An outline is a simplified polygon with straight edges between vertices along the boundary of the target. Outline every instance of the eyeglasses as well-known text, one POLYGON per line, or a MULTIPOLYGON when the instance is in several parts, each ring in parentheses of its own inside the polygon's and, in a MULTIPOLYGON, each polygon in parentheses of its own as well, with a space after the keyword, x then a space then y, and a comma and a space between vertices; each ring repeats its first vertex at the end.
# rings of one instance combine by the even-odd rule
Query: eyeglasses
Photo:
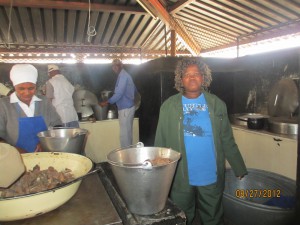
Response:
POLYGON ((203 76, 199 73, 186 73, 185 75, 184 73, 182 77, 185 78, 195 77, 199 77, 203 76))

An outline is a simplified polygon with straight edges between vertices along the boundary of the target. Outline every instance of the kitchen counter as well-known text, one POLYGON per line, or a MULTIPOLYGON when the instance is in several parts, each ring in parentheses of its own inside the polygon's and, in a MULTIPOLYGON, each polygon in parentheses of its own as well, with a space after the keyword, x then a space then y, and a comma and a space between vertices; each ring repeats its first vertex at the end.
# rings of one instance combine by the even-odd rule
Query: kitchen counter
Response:
POLYGON ((169 199, 167 201, 164 209, 157 213, 150 215, 138 215, 131 212, 130 211, 122 197, 120 190, 115 179, 113 175, 112 168, 108 162, 103 162, 98 164, 100 169, 99 172, 101 180, 105 188, 122 220, 124 225, 182 225, 186 225, 186 217, 183 211, 177 206, 169 199))
POLYGON ((79 188, 77 193, 66 203, 58 208, 54 210, 39 216, 27 219, 17 221, 5 222, 0 222, 1 225, 107 225, 105 224, 114 225, 121 225, 122 221, 119 216, 110 199, 100 179, 98 174, 94 174, 84 178, 79 188))
MULTIPOLYGON (((120 142, 119 135, 120 131, 119 126, 119 119, 107 119, 109 120, 104 120, 91 122, 91 121, 84 122, 80 122, 80 128, 87 129, 89 132, 85 149, 85 155, 90 158, 93 162, 98 163, 102 162, 107 161, 106 157, 109 152, 115 149, 120 148, 120 142)), ((136 144, 139 140, 139 118, 134 118, 133 125, 133 143, 136 144)))
POLYGON ((296 142, 298 137, 297 135, 289 134, 291 135, 285 134, 279 134, 272 132, 269 131, 265 129, 258 130, 250 129, 246 126, 240 125, 232 125, 232 128, 242 130, 249 132, 254 133, 265 135, 274 136, 274 137, 287 139, 296 140, 296 142))
POLYGON ((165 208, 160 212, 151 215, 143 216, 131 213, 129 210, 120 193, 112 172, 111 168, 108 162, 104 162, 97 164, 99 171, 94 174, 84 178, 77 192, 69 201, 53 211, 35 217, 22 220, 7 222, 0 222, 0 225, 143 225, 165 225, 169 224, 186 225, 186 218, 184 212, 175 205, 172 201, 168 199, 165 208))
MULTIPOLYGON (((256 130, 248 129, 247 126, 232 125, 233 135, 245 162, 247 168, 252 168, 264 170, 282 175, 292 179, 296 181, 297 161, 297 135, 290 135, 278 134, 270 132, 266 130, 256 130)), ((225 166, 229 167, 228 162, 225 166)))

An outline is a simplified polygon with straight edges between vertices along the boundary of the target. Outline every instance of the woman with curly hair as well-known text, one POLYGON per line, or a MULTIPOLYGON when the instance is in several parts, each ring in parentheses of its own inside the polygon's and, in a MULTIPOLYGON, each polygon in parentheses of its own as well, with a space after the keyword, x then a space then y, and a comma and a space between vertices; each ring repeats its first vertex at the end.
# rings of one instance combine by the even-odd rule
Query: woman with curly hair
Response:
POLYGON ((234 139, 231 126, 228 118, 226 104, 216 96, 207 92, 207 89, 212 81, 211 72, 209 68, 201 58, 182 58, 177 64, 175 75, 175 88, 180 92, 166 100, 161 107, 155 139, 155 146, 171 148, 181 153, 181 157, 174 178, 170 194, 170 198, 185 212, 187 219, 187 224, 192 224, 197 209, 203 225, 219 225, 223 224, 223 217, 222 198, 224 187, 225 163, 225 159, 228 161, 236 176, 241 179, 247 172, 244 162, 234 139))

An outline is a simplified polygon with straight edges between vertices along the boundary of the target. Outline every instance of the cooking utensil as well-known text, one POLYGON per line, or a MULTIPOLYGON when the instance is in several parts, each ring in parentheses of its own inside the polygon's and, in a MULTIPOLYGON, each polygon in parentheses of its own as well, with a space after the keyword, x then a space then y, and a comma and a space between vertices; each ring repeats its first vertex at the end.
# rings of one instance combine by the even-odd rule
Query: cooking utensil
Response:
POLYGON ((295 111, 299 105, 298 98, 298 89, 296 84, 294 80, 290 78, 284 78, 277 82, 272 88, 269 94, 268 101, 268 113, 269 115, 274 117, 279 116, 286 116, 290 117, 295 111))
POLYGON ((246 114, 242 114, 236 117, 235 121, 239 121, 245 124, 246 124, 249 129, 262 129, 265 127, 266 121, 266 120, 269 116, 261 114, 255 113, 248 113, 246 114))
POLYGON ((263 129, 265 125, 266 117, 265 117, 262 115, 257 115, 255 116, 251 116, 247 118, 247 127, 250 129, 255 129, 260 130, 258 129, 263 129))
POLYGON ((90 105, 90 106, 98 104, 98 100, 95 94, 87 90, 76 90, 73 95, 73 98, 77 104, 84 105, 90 105))
POLYGON ((116 119, 117 118, 116 111, 114 110, 108 110, 107 117, 107 119, 116 119))
POLYGON ((8 187, 16 181, 25 171, 25 166, 22 159, 20 154, 16 148, 8 144, 0 142, 0 187, 8 188, 6 187, 8 187))
POLYGON ((94 112, 94 115, 96 119, 97 120, 99 121, 107 119, 108 111, 108 106, 105 106, 101 107, 100 105, 96 105, 92 107, 94 112))
MULTIPOLYGON (((57 208, 72 198, 77 191, 81 183, 81 179, 74 182, 71 182, 61 186, 51 189, 33 194, 24 195, 15 197, 4 198, 0 198, 0 221, 10 221, 23 219, 41 215, 57 208)), ((92 170, 93 162, 88 158, 84 156, 76 154, 61 152, 40 152, 38 153, 27 153, 21 155, 27 170, 32 170, 34 166, 39 165, 41 170, 48 169, 49 166, 53 166, 57 171, 61 171, 67 168, 71 170, 75 178, 83 176, 92 170)))
POLYGON ((268 120, 268 126, 270 131, 276 133, 280 134, 297 135, 298 133, 298 118, 296 117, 291 118, 283 117, 270 117, 268 120))
POLYGON ((82 114, 82 118, 87 118, 93 115, 93 111, 92 106, 94 106, 98 104, 98 100, 95 94, 87 90, 78 90, 74 92, 73 96, 74 106, 77 112, 83 113, 82 114))
POLYGON ((81 154, 85 151, 84 150, 87 138, 88 132, 86 129, 76 128, 60 128, 58 129, 50 130, 39 132, 37 135, 39 138, 41 145, 41 146, 44 151, 57 152, 65 152, 81 154))
POLYGON ((177 164, 177 163, 180 158, 181 154, 169 148, 151 147, 131 147, 129 148, 117 149, 112 151, 107 155, 107 159, 111 166, 115 178, 119 188, 130 211, 140 215, 150 215, 158 212, 164 209, 177 164), (163 165, 152 165, 149 161, 158 157, 170 159, 170 162, 163 165))

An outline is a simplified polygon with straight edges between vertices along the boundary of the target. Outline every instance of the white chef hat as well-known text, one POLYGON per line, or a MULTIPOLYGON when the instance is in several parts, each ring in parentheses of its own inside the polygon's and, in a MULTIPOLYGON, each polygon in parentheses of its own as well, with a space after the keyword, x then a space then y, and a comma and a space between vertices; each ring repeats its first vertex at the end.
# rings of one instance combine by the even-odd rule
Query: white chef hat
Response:
POLYGON ((53 65, 48 65, 48 73, 54 71, 59 70, 59 67, 56 65, 55 65, 51 64, 53 65))
POLYGON ((10 78, 13 84, 13 86, 15 86, 21 83, 25 83, 28 82, 36 84, 38 75, 38 71, 37 70, 33 65, 29 64, 17 64, 13 66, 10 72, 10 78))

